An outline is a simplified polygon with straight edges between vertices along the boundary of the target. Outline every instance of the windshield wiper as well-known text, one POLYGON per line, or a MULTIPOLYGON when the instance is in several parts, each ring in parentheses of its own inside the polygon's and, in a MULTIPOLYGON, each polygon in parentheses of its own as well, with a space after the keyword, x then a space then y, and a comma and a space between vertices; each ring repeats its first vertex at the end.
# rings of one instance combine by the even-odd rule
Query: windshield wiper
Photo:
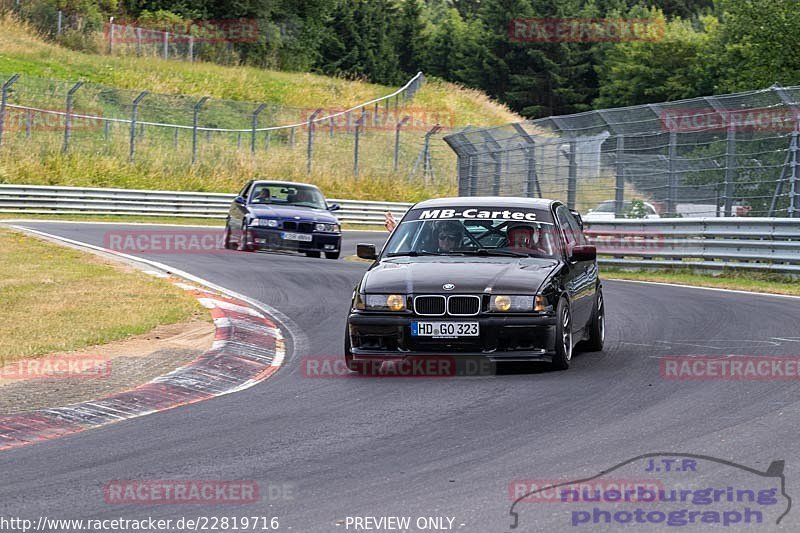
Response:
POLYGON ((408 256, 412 257, 423 256, 430 256, 449 255, 446 253, 440 253, 424 251, 418 251, 412 250, 405 252, 398 252, 390 253, 386 254, 387 257, 391 257, 408 256))
POLYGON ((505 250, 499 250, 493 249, 481 248, 476 250, 460 250, 458 253, 468 254, 480 256, 492 256, 515 257, 529 257, 529 255, 522 253, 505 250))

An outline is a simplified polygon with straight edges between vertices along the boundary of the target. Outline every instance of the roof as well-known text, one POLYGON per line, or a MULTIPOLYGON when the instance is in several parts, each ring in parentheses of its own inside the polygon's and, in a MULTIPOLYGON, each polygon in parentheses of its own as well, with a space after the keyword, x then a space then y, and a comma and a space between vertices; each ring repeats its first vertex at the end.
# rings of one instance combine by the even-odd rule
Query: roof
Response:
POLYGON ((261 179, 253 180, 253 184, 264 184, 266 183, 275 185, 288 186, 304 186, 318 189, 318 187, 312 184, 300 182, 283 181, 279 180, 261 179))
POLYGON ((504 207, 527 208, 549 208, 555 200, 536 198, 514 197, 486 196, 482 197, 453 197, 425 200, 414 205, 413 208, 431 208, 455 206, 478 207, 504 207))

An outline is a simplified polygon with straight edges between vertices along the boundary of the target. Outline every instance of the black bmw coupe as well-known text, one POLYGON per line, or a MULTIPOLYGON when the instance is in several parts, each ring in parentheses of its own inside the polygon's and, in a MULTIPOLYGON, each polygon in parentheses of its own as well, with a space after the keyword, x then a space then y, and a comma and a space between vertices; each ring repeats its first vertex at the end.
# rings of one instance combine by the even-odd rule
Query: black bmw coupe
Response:
POLYGON ((372 244, 358 244, 357 256, 374 261, 355 289, 347 324, 344 359, 349 369, 362 373, 376 362, 435 356, 484 358, 494 362, 546 361, 557 369, 569 368, 575 345, 582 341, 586 351, 597 351, 603 348, 605 308, 594 247, 585 240, 579 215, 557 201, 541 199, 496 197, 431 199, 414 205, 399 223, 379 254, 372 244))

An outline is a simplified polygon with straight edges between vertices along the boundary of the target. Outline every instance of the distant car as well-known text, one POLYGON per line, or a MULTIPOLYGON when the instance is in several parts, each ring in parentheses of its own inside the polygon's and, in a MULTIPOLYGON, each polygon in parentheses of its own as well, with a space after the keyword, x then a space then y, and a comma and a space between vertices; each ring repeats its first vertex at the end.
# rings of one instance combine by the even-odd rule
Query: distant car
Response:
MULTIPOLYGON (((595 208, 591 209, 583 216, 583 220, 587 222, 607 220, 613 220, 615 217, 615 200, 608 200, 600 203, 595 208)), ((647 202, 643 202, 645 213, 644 219, 659 219, 660 217, 657 210, 653 204, 647 202)), ((632 201, 624 201, 622 209, 623 214, 628 212, 631 209, 632 201)))
POLYGON ((357 257, 374 261, 354 290, 345 339, 345 363, 350 370, 366 374, 375 362, 440 355, 484 358, 493 362, 546 361, 559 370, 569 367, 574 345, 583 340, 588 351, 602 350, 605 332, 605 308, 594 246, 587 242, 579 219, 563 203, 541 199, 497 197, 460 197, 424 201, 413 206, 398 223, 379 255, 373 244, 358 244, 357 257))
POLYGON ((254 180, 247 183, 231 204, 225 227, 224 244, 226 248, 250 251, 262 249, 295 251, 304 253, 310 257, 320 257, 323 252, 328 259, 338 259, 340 255, 342 235, 339 221, 331 212, 340 209, 337 204, 329 205, 321 191, 313 185, 293 182, 254 180))

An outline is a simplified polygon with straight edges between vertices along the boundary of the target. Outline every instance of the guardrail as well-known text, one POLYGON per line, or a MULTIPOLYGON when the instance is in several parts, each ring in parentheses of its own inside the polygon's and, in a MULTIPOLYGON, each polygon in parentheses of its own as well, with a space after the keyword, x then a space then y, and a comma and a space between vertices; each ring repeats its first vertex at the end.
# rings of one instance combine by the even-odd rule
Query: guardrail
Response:
POLYGON ((785 272, 800 274, 800 221, 790 219, 741 217, 743 218, 711 218, 640 220, 626 220, 587 222, 585 232, 590 241, 597 245, 600 264, 615 267, 655 268, 686 267, 707 270, 735 269, 785 272))
MULTIPOLYGON (((784 272, 800 274, 800 221, 790 218, 675 218, 652 220, 632 220, 628 219, 587 222, 585 232, 590 241, 597 245, 600 265, 616 267, 648 268, 687 267, 706 270, 735 269, 784 272)), ((0 185, 0 213, 19 213, 61 215, 87 214, 122 215, 224 219, 235 194, 23 185, 0 185)), ((399 219, 412 204, 408 203, 329 199, 329 203, 339 203, 342 209, 335 213, 342 223, 353 225, 382 225, 387 210, 399 219)))
MULTIPOLYGON (((20 185, 0 185, 0 213, 18 213, 60 215, 121 215, 223 219, 227 216, 228 210, 235 194, 118 189, 20 185)), ((362 201, 330 198, 327 202, 340 204, 341 210, 334 213, 342 223, 354 225, 383 225, 385 211, 389 211, 399 218, 413 204, 407 203, 362 201)))

